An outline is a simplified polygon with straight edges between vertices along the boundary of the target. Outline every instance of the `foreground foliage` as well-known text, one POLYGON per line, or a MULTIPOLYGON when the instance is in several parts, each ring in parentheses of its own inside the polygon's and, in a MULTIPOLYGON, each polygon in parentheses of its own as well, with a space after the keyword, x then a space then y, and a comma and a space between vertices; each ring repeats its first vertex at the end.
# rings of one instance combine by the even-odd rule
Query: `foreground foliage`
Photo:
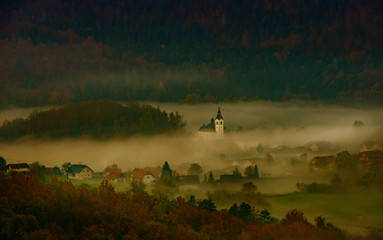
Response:
POLYGON ((233 206, 229 211, 225 209, 216 210, 211 199, 196 201, 193 197, 187 202, 182 196, 170 201, 161 195, 149 195, 142 187, 132 186, 131 190, 124 192, 115 192, 114 188, 105 180, 98 188, 90 189, 74 185, 69 182, 55 179, 45 184, 31 175, 12 173, 8 175, 0 173, 0 235, 5 239, 329 239, 351 239, 347 235, 329 223, 322 216, 316 217, 314 226, 307 220, 302 212, 296 209, 286 214, 285 218, 280 221, 272 217, 266 209, 260 212, 251 209, 247 203, 233 206), (213 208, 205 208, 211 204, 213 208))

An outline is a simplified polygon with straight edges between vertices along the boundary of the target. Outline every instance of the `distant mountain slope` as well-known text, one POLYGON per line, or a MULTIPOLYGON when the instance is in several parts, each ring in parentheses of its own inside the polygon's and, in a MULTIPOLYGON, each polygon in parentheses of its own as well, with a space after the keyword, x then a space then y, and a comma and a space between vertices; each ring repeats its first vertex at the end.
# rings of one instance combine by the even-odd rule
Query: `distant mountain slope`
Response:
POLYGON ((0 26, 0 69, 1 73, 0 94, 0 107, 57 104, 94 99, 178 101, 195 102, 241 99, 268 99, 273 100, 296 99, 309 99, 348 103, 380 103, 383 98, 383 2, 378 0, 306 1, 275 0, 211 1, 185 0, 178 1, 166 0, 142 1, 69 1, 65 0, 51 1, 42 0, 30 1, 2 1, 0 16, 3 22, 0 26))
POLYGON ((125 106, 115 102, 99 100, 72 104, 58 109, 53 109, 46 111, 32 113, 27 119, 16 119, 10 122, 6 120, 0 128, 0 139, 5 140, 11 140, 23 137, 40 138, 57 138, 87 136, 95 138, 109 138, 115 136, 119 136, 123 137, 135 134, 146 134, 148 135, 168 132, 183 128, 186 124, 178 113, 172 113, 168 114, 158 108, 154 108, 149 105, 144 105, 140 106, 136 103, 130 103, 125 106))

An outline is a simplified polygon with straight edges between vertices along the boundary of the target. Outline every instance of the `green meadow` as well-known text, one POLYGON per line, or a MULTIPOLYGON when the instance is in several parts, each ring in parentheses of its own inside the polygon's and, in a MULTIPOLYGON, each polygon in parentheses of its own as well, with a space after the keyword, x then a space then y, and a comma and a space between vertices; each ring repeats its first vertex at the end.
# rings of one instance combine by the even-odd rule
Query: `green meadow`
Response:
POLYGON ((342 194, 319 194, 297 193, 290 193, 292 194, 274 195, 266 195, 265 198, 271 205, 270 211, 274 217, 281 218, 289 211, 295 208, 303 211, 308 220, 312 222, 314 218, 320 215, 326 218, 327 221, 353 234, 364 234, 367 227, 376 227, 383 228, 383 194, 379 193, 364 193, 342 194))

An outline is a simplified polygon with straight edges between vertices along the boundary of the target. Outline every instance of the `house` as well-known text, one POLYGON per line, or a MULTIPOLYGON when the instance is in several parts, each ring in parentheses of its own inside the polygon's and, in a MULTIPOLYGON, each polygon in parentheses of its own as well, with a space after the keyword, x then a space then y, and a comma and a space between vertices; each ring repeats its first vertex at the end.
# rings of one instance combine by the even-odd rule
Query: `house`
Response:
POLYGON ((366 166, 370 165, 374 163, 383 162, 383 152, 379 150, 375 150, 373 151, 367 151, 361 152, 358 156, 358 158, 360 165, 365 166, 366 166))
POLYGON ((362 143, 360 147, 360 152, 373 151, 378 150, 382 151, 382 148, 377 142, 373 141, 367 141, 363 143, 362 143))
POLYGON ((181 185, 198 185, 200 183, 199 180, 199 176, 197 175, 183 175, 185 176, 181 176, 181 185))
POLYGON ((335 160, 336 160, 335 156, 318 156, 316 157, 315 157, 308 163, 310 171, 311 170, 316 170, 314 171, 323 170, 333 170, 335 167, 335 160))
POLYGON ((87 166, 86 165, 74 164, 75 165, 71 165, 67 171, 67 177, 70 179, 88 179, 93 177, 93 170, 91 169, 87 166))
POLYGON ((30 168, 28 164, 26 163, 19 163, 17 164, 8 164, 5 169, 6 172, 10 172, 11 171, 25 173, 30 171, 30 168))
POLYGON ((110 181, 123 183, 124 182, 128 182, 129 180, 125 175, 120 169, 112 169, 108 172, 110 173, 105 177, 105 179, 110 181))
POLYGON ((57 167, 50 168, 46 167, 45 169, 44 167, 44 171, 45 175, 50 176, 62 176, 62 174, 59 168, 57 167))
POLYGON ((151 172, 146 170, 140 169, 136 169, 132 171, 131 180, 138 180, 147 185, 149 185, 153 183, 156 179, 151 172))
POLYGON ((181 184, 180 189, 187 190, 194 189, 198 189, 199 183, 200 183, 198 175, 182 175, 184 176, 180 176, 181 182, 181 184))

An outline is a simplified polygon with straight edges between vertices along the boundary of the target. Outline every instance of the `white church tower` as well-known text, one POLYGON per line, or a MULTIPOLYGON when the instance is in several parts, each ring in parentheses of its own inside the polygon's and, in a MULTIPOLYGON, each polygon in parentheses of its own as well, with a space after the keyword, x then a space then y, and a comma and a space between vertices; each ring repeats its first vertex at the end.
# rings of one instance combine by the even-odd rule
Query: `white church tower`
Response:
POLYGON ((223 137, 224 135, 224 120, 221 113, 220 107, 218 107, 218 110, 217 115, 215 119, 215 130, 217 134, 218 137, 223 137))

